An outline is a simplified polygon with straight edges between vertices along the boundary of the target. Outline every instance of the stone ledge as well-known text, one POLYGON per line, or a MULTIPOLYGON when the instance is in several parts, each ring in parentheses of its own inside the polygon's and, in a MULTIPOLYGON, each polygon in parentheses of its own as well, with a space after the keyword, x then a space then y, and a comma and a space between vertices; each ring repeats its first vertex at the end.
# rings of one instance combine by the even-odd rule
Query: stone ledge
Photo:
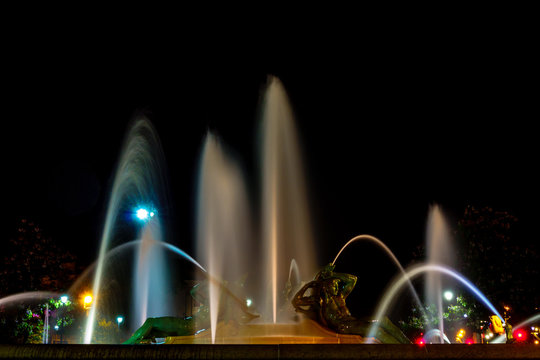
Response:
POLYGON ((289 359, 293 360, 312 359, 375 359, 379 360, 408 359, 540 359, 540 346, 536 345, 520 344, 508 345, 504 344, 496 345, 430 345, 422 346, 414 345, 330 344, 282 344, 278 345, 99 345, 0 345, 0 359, 239 359, 289 359))

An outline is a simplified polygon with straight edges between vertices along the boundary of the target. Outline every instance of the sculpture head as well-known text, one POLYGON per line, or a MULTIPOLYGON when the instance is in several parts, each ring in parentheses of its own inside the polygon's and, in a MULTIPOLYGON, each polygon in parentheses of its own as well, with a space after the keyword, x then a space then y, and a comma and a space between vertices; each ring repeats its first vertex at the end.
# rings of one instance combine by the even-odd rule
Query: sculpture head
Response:
POLYGON ((320 280, 321 279, 325 279, 330 278, 333 274, 335 267, 335 265, 331 263, 330 263, 326 265, 325 265, 321 271, 317 274, 316 279, 320 280))

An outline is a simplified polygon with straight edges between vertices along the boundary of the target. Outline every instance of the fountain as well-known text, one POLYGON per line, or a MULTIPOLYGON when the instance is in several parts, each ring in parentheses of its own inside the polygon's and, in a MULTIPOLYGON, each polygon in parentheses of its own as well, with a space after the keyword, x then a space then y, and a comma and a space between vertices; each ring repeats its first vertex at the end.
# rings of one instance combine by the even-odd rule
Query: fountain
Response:
MULTIPOLYGON (((140 327, 147 318, 174 317, 182 321, 192 321, 193 316, 180 316, 170 288, 175 279, 169 270, 169 254, 176 254, 194 268, 200 283, 208 282, 208 296, 209 329, 194 324, 184 336, 168 336, 165 342, 171 344, 222 344, 353 343, 378 342, 376 336, 392 304, 402 287, 407 284, 416 303, 423 308, 411 280, 421 275, 426 275, 426 302, 438 304, 440 329, 431 329, 426 336, 444 338, 441 295, 443 274, 462 284, 496 315, 500 316, 497 310, 470 281, 452 269, 451 248, 447 230, 440 208, 435 206, 430 209, 427 233, 427 263, 405 270, 392 252, 381 240, 370 235, 359 235, 347 241, 330 264, 335 267, 341 253, 353 243, 361 240, 374 242, 386 252, 401 273, 380 300, 367 334, 340 333, 294 312, 291 297, 317 275, 316 255, 301 159, 292 111, 282 84, 278 79, 270 77, 261 104, 261 148, 260 209, 256 210, 249 198, 244 173, 217 135, 209 132, 204 140, 199 167, 196 212, 196 255, 194 259, 167 239, 167 225, 163 223, 163 212, 169 209, 163 155, 157 134, 148 120, 140 117, 135 120, 127 135, 118 164, 107 211, 97 261, 82 277, 93 275, 92 287, 95 300, 88 312, 83 343, 91 343, 97 316, 104 304, 100 291, 107 276, 107 266, 114 256, 129 251, 134 252, 130 319, 132 331, 140 327), (230 306, 238 307, 243 314, 251 314, 246 322, 232 321, 222 309, 230 306)), ((0 305, 9 302, 52 294, 35 293, 0 299, 0 305)), ((80 284, 76 283, 69 293, 75 293, 80 284)))
MULTIPOLYGON (((239 168, 227 158, 217 138, 213 134, 208 134, 204 146, 201 163, 197 212, 197 257, 214 277, 230 283, 239 281, 254 265, 250 258, 244 255, 253 252, 250 241, 251 235, 249 230, 251 222, 249 218, 251 213, 239 168)), ((220 293, 219 287, 212 281, 209 285, 209 300, 212 338, 214 342, 216 333, 220 293)))
MULTIPOLYGON (((427 224, 426 239, 427 263, 443 265, 450 267, 454 266, 454 261, 453 256, 454 252, 451 244, 450 233, 447 226, 440 207, 435 205, 430 208, 427 224)), ((444 334, 443 305, 442 306, 443 280, 439 272, 430 271, 426 272, 425 291, 425 300, 426 304, 435 304, 438 316, 439 334, 444 334)), ((440 342, 444 343, 444 338, 440 336, 440 342)))
POLYGON ((406 271, 406 276, 401 276, 392 283, 382 297, 377 307, 374 318, 375 320, 372 326, 368 337, 373 337, 373 336, 378 328, 378 320, 383 319, 396 295, 401 289, 401 287, 411 279, 424 273, 435 272, 448 275, 461 283, 470 291, 488 308, 497 316, 502 319, 501 315, 489 300, 483 295, 481 291, 468 280, 456 271, 443 265, 431 264, 425 264, 416 266, 406 271))
MULTIPOLYGON (((150 215, 159 209, 167 209, 167 186, 163 172, 164 158, 157 135, 149 121, 140 116, 132 125, 125 141, 114 180, 105 221, 93 284, 94 303, 90 310, 85 332, 84 343, 90 344, 96 319, 96 311, 99 307, 101 285, 103 277, 105 255, 112 244, 119 241, 125 234, 121 231, 126 231, 126 222, 132 221, 137 217, 143 221, 148 221, 148 226, 143 226, 143 240, 140 244, 133 281, 134 286, 133 297, 135 320, 133 324, 134 328, 139 327, 148 316, 162 316, 172 312, 169 300, 167 265, 161 248, 154 246, 152 240, 161 241, 161 226, 159 218, 150 215), (161 299, 156 304, 152 299, 161 299)), ((128 234, 134 233, 128 230, 128 234)))
POLYGON ((263 257, 265 273, 260 283, 270 280, 262 298, 266 301, 261 311, 264 318, 275 323, 279 320, 285 321, 288 319, 278 319, 278 310, 281 306, 279 293, 284 289, 278 288, 281 284, 285 284, 287 279, 287 269, 294 258, 298 266, 301 279, 311 279, 317 271, 315 249, 306 193, 302 162, 294 125, 294 117, 285 91, 280 81, 274 77, 270 77, 262 105, 262 202, 262 221, 263 257))

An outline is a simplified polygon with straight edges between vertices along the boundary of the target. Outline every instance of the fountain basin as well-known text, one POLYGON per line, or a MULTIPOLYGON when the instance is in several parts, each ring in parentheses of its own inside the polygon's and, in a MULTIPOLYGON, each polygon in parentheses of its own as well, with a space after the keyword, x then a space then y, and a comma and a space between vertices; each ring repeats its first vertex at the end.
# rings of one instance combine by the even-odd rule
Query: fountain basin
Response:
MULTIPOLYGON (((214 344, 327 344, 362 344, 367 339, 359 335, 341 334, 332 331, 320 325, 316 322, 310 319, 304 319, 300 322, 287 324, 280 323, 276 324, 255 324, 219 323, 214 344)), ((209 331, 204 331, 198 334, 190 336, 178 336, 166 337, 165 344, 212 344, 212 339, 209 331)))

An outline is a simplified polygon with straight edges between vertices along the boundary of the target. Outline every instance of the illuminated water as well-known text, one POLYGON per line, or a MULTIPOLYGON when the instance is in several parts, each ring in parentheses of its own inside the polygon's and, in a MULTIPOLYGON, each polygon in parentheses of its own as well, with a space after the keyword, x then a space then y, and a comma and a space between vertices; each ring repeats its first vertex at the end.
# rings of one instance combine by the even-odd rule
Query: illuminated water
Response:
POLYGON ((301 278, 299 269, 295 259, 292 259, 290 264, 289 273, 287 281, 287 286, 290 286, 290 290, 292 296, 293 295, 299 290, 302 285, 302 278, 301 278))
POLYGON ((259 309, 263 318, 276 323, 278 319, 278 310, 283 304, 283 299, 280 294, 287 280, 289 264, 295 259, 302 279, 312 279, 317 270, 316 256, 305 183, 303 166, 294 121, 294 116, 282 84, 276 77, 270 77, 264 96, 262 106, 262 195, 261 205, 262 221, 263 261, 265 272, 264 278, 268 284, 263 295, 264 304, 259 309))
MULTIPOLYGON (((435 264, 444 265, 448 267, 453 267, 454 263, 454 250, 452 244, 450 233, 442 212, 439 206, 435 205, 430 208, 428 216, 426 234, 426 262, 430 264, 435 264)), ((443 280, 441 277, 442 273, 430 271, 426 272, 425 291, 425 303, 428 305, 433 304, 436 306, 439 319, 439 333, 444 335, 443 306, 442 302, 443 286, 443 280)), ((441 344, 444 340, 440 338, 441 344)))
POLYGON ((438 329, 432 329, 428 331, 427 331, 423 338, 424 338, 425 342, 425 343, 429 343, 432 338, 437 338, 437 340, 443 339, 444 343, 450 344, 450 340, 448 338, 445 333, 440 333, 442 332, 438 329))
MULTIPOLYGON (((216 135, 208 133, 204 140, 197 183, 196 234, 196 260, 182 250, 166 241, 168 225, 163 223, 163 211, 169 210, 164 158, 158 137, 152 125, 144 118, 138 118, 128 132, 117 167, 106 214, 98 258, 94 266, 83 274, 69 292, 76 295, 83 286, 83 280, 93 272, 93 287, 94 302, 88 314, 83 343, 90 343, 98 314, 108 304, 100 295, 105 281, 115 277, 111 270, 112 256, 128 248, 135 248, 134 268, 128 272, 131 283, 133 308, 129 311, 134 331, 149 317, 177 315, 171 297, 172 275, 165 253, 172 252, 191 262, 209 282, 209 293, 212 343, 216 338, 220 294, 223 290, 222 283, 240 285, 249 297, 249 311, 260 313, 263 323, 285 323, 291 319, 291 313, 282 310, 290 306, 290 297, 307 281, 313 279, 318 267, 300 151, 292 112, 284 87, 278 79, 270 77, 264 92, 261 105, 260 162, 260 198, 252 203, 260 204, 260 209, 253 209, 247 190, 246 178, 238 163, 216 135), (136 213, 141 207, 147 210, 136 213)), ((441 328, 427 331, 426 337, 438 337, 447 340, 442 323, 442 274, 462 284, 493 312, 502 318, 495 308, 473 284, 451 268, 453 251, 447 227, 439 207, 434 205, 430 210, 426 234, 427 264, 405 270, 393 253, 382 241, 370 235, 358 235, 344 245, 333 260, 334 266, 343 251, 355 241, 370 241, 383 249, 403 274, 389 288, 377 306, 376 320, 384 317, 404 284, 408 285, 420 309, 425 310, 410 280, 425 273, 426 302, 436 304, 439 312, 441 328)), ((60 296, 54 293, 35 292, 18 294, 0 299, 0 305, 60 296)), ((378 325, 376 321, 370 330, 370 337, 376 332, 378 325)), ((244 301, 240 295, 231 293, 236 301, 244 301)))
POLYGON ((384 251, 391 259, 398 268, 405 278, 406 278, 412 295, 421 312, 425 314, 424 306, 423 306, 415 289, 410 279, 409 280, 407 274, 405 271, 400 262, 395 255, 387 245, 379 239, 373 236, 364 234, 356 236, 349 240, 340 250, 334 259, 331 265, 334 265, 342 252, 351 244, 358 241, 369 241, 374 243, 384 251))
MULTIPOLYGON (((425 264, 423 265, 415 266, 406 271, 406 277, 404 274, 392 283, 383 295, 377 306, 374 319, 378 320, 384 318, 389 310, 390 306, 405 284, 411 279, 428 272, 437 272, 451 277, 457 280, 479 300, 496 315, 503 319, 503 318, 497 310, 479 289, 475 286, 467 279, 456 271, 443 265, 429 264, 425 264)), ((371 325, 368 337, 372 338, 378 329, 378 322, 376 321, 371 325)))
MULTIPOLYGON (((152 212, 158 209, 167 209, 168 196, 164 168, 164 158, 158 137, 152 125, 147 119, 140 117, 134 121, 127 135, 118 164, 107 209, 93 285, 94 303, 89 312, 84 339, 86 345, 91 342, 97 312, 99 308, 101 284, 104 276, 104 260, 108 249, 122 241, 123 236, 137 237, 130 233, 143 231, 145 223, 137 223, 136 211, 142 206, 152 212)), ((140 318, 133 323, 138 327, 143 323, 147 316, 160 316, 172 314, 168 287, 170 283, 168 277, 166 260, 163 255, 162 249, 144 245, 152 242, 142 242, 140 248, 133 279, 133 301, 135 305, 134 315, 140 318), (150 298, 160 299, 158 303, 150 298)), ((152 230, 146 231, 144 237, 161 242, 160 216, 151 218, 152 230)))
MULTIPOLYGON (((207 134, 202 153, 198 185, 196 256, 214 278, 233 283, 240 282, 242 277, 258 268, 258 260, 253 255, 250 209, 242 174, 239 167, 226 153, 219 141, 213 134, 207 134)), ((221 289, 216 282, 209 282, 209 296, 212 340, 214 341, 217 327, 218 312, 221 289)), ((256 282, 261 280, 252 274, 250 281, 256 282)))
POLYGON ((62 294, 54 292, 38 291, 33 291, 31 292, 24 292, 7 296, 0 299, 0 306, 8 306, 11 304, 18 304, 22 302, 47 300, 51 298, 59 298, 62 294))
MULTIPOLYGON (((211 275, 220 281, 235 282, 245 279, 245 287, 250 297, 250 303, 254 311, 260 314, 263 322, 289 321, 287 312, 277 311, 291 305, 282 294, 287 291, 292 293, 292 287, 312 278, 316 272, 315 255, 302 164, 292 111, 282 84, 277 78, 269 77, 261 104, 261 167, 261 209, 258 216, 251 216, 254 212, 251 208, 242 171, 218 138, 211 133, 206 136, 201 157, 198 182, 197 215, 196 257, 208 270, 211 275), (295 284, 290 283, 293 269, 295 284), (285 318, 279 319, 280 313, 285 318), (259 232, 254 231, 259 226, 259 232)), ((212 339, 215 339, 219 304, 219 288, 214 284, 210 284, 209 291, 212 339)))

